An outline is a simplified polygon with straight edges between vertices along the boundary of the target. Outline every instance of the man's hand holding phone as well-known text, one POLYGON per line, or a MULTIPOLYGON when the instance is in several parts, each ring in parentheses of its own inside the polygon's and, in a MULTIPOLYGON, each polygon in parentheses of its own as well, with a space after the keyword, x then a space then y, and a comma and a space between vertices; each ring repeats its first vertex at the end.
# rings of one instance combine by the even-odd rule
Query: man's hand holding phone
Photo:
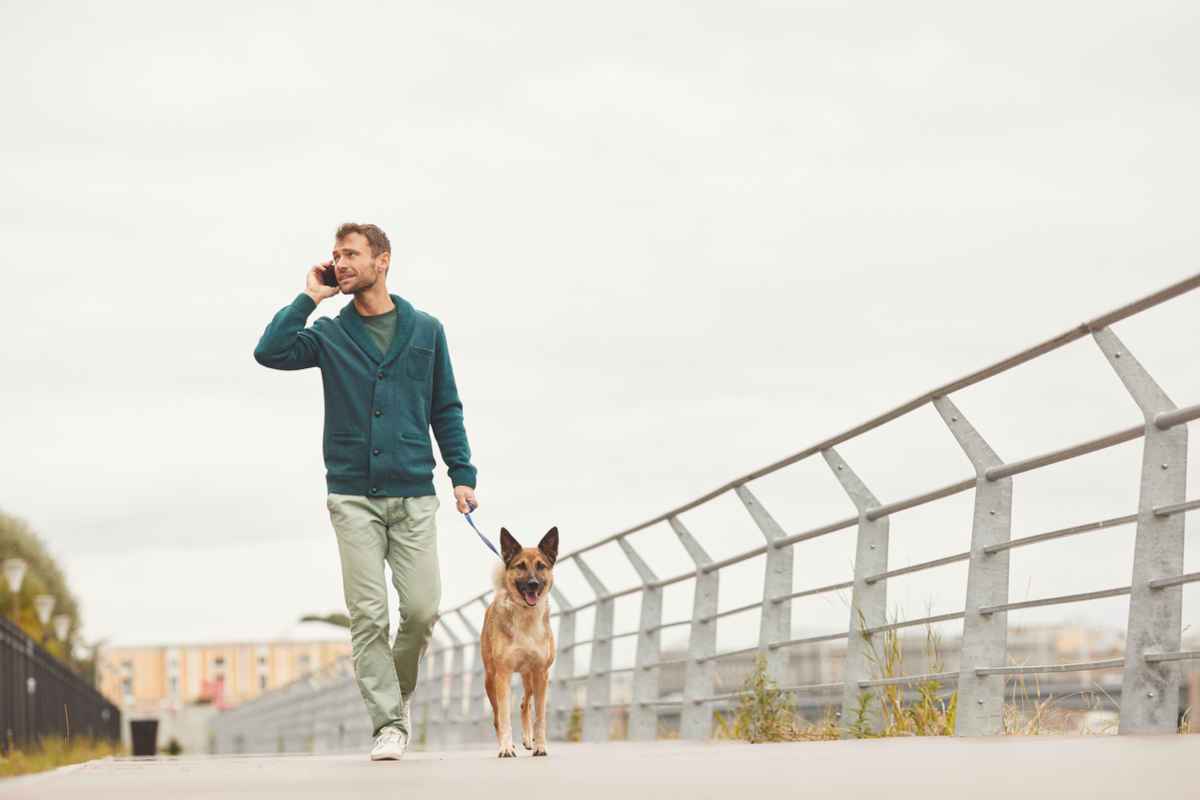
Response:
POLYGON ((340 289, 337 284, 334 269, 335 265, 333 261, 328 261, 311 268, 307 276, 307 285, 305 291, 316 303, 340 293, 340 289))

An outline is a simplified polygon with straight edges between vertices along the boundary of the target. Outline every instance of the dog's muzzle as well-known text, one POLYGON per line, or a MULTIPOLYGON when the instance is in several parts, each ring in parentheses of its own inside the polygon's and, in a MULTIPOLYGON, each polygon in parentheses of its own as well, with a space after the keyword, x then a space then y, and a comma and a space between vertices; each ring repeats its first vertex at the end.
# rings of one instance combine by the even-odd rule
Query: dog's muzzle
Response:
POLYGON ((531 606, 536 605, 542 584, 536 580, 517 584, 518 590, 527 604, 531 606))

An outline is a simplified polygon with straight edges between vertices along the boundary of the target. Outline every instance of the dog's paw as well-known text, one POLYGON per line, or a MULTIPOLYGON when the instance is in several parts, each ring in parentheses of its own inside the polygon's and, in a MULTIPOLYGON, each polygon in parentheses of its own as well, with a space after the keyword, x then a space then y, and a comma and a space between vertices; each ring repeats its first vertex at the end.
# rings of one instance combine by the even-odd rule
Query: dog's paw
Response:
POLYGON ((527 750, 533 750, 534 746, 531 738, 522 738, 522 746, 527 750))
POLYGON ((498 758, 513 758, 517 757, 515 749, 511 744, 506 747, 502 747, 498 754, 498 758))
POLYGON ((543 748, 539 748, 534 750, 533 755, 534 757, 543 756, 548 756, 547 751, 543 748))

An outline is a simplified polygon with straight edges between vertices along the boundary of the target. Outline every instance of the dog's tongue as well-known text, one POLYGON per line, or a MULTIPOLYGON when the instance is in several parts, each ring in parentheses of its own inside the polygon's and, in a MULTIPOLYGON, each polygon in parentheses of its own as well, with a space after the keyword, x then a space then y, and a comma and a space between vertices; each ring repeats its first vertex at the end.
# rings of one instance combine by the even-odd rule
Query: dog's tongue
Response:
POLYGON ((528 605, 536 605, 537 601, 537 594, 530 592, 524 592, 523 596, 526 601, 528 605))

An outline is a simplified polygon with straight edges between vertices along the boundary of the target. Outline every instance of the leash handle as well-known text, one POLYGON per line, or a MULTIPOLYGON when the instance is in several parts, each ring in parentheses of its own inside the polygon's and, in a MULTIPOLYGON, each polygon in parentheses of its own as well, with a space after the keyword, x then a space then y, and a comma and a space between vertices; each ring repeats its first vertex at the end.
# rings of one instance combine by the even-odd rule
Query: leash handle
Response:
MULTIPOLYGON (((498 558, 502 558, 496 547, 491 542, 479 529, 476 525, 471 516, 471 511, 463 512, 467 522, 476 533, 480 539, 498 558)), ((468 500, 468 505, 472 512, 477 506, 477 505, 468 500)))

